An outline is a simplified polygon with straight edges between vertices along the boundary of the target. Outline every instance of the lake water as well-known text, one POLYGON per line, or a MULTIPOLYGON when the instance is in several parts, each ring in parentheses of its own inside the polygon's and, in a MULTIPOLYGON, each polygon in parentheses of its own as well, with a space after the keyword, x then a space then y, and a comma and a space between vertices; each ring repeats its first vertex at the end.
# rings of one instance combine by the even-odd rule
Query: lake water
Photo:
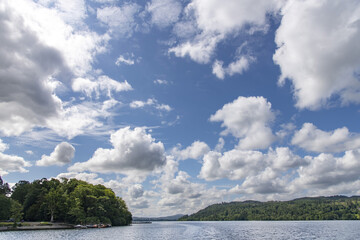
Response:
POLYGON ((64 230, 23 231, 11 232, 0 232, 0 239, 4 239, 29 240, 34 239, 41 240, 62 239, 66 240, 83 239, 94 239, 98 240, 105 239, 134 239, 138 240, 145 239, 168 240, 199 239, 285 239, 327 239, 325 240, 334 239, 360 239, 360 221, 275 221, 231 221, 229 222, 154 222, 151 224, 138 224, 131 226, 100 229, 64 230))

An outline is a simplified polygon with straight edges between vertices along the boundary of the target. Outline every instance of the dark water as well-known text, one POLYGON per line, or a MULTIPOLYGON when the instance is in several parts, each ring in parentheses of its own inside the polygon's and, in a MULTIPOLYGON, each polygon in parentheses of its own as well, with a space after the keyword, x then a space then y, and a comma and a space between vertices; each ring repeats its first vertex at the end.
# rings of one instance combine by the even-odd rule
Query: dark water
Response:
POLYGON ((63 230, 24 231, 14 232, 0 232, 0 239, 9 239, 24 240, 35 239, 39 240, 62 239, 68 240, 79 239, 94 239, 98 240, 105 239, 134 239, 138 240, 145 239, 167 239, 171 240, 184 239, 281 239, 337 239, 360 239, 360 221, 302 221, 274 222, 241 221, 237 222, 154 222, 151 224, 141 224, 124 227, 115 227, 104 229, 63 230))

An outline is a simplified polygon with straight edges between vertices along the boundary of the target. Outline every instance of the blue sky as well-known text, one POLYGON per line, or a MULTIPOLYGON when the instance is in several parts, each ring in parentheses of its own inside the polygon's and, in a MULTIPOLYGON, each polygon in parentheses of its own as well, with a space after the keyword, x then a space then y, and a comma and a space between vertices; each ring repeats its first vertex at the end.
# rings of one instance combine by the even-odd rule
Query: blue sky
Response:
POLYGON ((0 55, 0 173, 4 180, 13 184, 21 180, 31 181, 41 178, 75 177, 95 184, 102 184, 111 188, 124 199, 134 216, 155 216, 194 212, 213 203, 238 200, 285 200, 306 196, 346 194, 351 195, 360 194, 360 130, 359 123, 360 83, 359 79, 360 67, 360 3, 354 0, 343 1, 277 0, 252 1, 248 0, 154 0, 150 1, 84 0, 7 0, 0 3, 0 55))

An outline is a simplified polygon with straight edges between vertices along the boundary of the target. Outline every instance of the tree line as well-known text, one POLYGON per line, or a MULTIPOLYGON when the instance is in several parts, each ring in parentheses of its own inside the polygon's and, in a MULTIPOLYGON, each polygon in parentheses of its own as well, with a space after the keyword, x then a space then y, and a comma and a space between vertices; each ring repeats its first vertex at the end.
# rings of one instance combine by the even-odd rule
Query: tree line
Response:
POLYGON ((349 197, 343 196, 333 196, 331 197, 302 198, 289 201, 275 201, 263 202, 253 201, 235 202, 215 204, 190 215, 186 215, 178 220, 183 221, 220 221, 243 220, 360 220, 360 197, 358 196, 349 197))
POLYGON ((10 190, 8 183, 4 183, 0 176, 0 219, 4 220, 12 218, 16 221, 24 220, 27 221, 53 221, 77 224, 94 224, 98 223, 111 224, 114 226, 129 225, 132 220, 132 216, 128 209, 124 200, 116 196, 112 190, 100 184, 94 185, 80 180, 63 178, 60 180, 53 178, 49 180, 45 178, 31 182, 25 181, 20 181, 10 190))

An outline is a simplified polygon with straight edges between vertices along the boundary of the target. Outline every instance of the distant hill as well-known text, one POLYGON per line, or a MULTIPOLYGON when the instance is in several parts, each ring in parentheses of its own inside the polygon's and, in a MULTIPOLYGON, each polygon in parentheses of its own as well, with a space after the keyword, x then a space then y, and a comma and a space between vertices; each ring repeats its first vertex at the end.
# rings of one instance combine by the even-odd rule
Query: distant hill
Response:
POLYGON ((242 220, 360 220, 360 196, 347 197, 345 196, 333 196, 329 197, 309 197, 296 199, 289 201, 274 201, 264 202, 252 201, 236 202, 222 203, 211 205, 193 214, 184 216, 179 219, 181 221, 219 221, 242 220))
POLYGON ((184 216, 183 214, 179 214, 175 215, 162 217, 133 217, 133 221, 176 221, 180 218, 184 216))

